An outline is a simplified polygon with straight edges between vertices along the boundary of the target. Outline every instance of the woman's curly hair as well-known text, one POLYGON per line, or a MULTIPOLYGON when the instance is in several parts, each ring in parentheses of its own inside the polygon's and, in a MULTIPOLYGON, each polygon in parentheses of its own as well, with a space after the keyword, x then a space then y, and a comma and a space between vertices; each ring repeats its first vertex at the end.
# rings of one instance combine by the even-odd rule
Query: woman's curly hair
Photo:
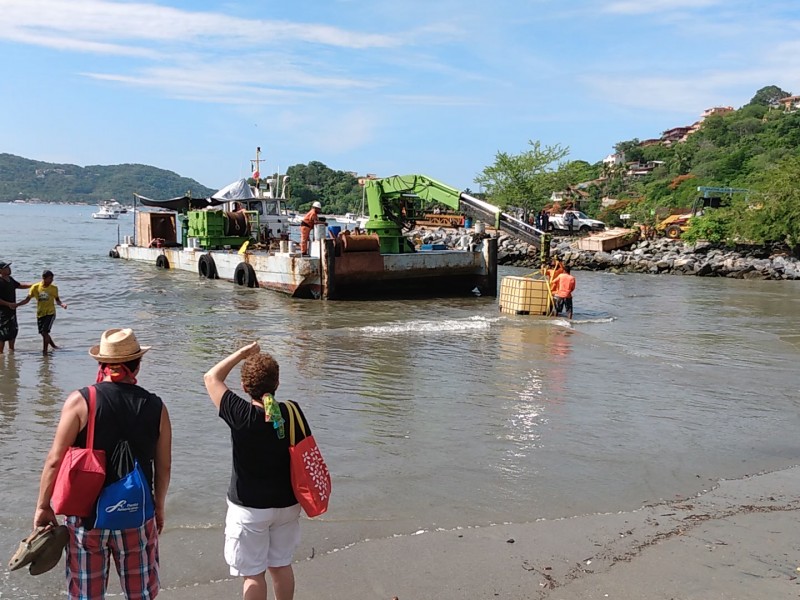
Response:
POLYGON ((265 394, 274 394, 279 384, 279 365, 271 355, 267 353, 261 353, 252 355, 245 359, 241 369, 241 379, 243 387, 251 397, 256 400, 260 400, 265 394))

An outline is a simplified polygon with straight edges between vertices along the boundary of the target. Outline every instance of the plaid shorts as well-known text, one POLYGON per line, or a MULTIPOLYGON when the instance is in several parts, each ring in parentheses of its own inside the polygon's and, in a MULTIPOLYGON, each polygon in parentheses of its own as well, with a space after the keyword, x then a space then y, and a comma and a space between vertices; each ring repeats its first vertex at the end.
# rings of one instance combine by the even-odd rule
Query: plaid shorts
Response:
POLYGON ((80 517, 68 517, 66 521, 70 534, 67 547, 66 574, 69 600, 102 600, 105 596, 111 556, 113 557, 123 590, 128 600, 150 600, 156 597, 160 589, 159 572, 158 540, 155 519, 150 519, 142 527, 118 531, 99 529, 89 529, 81 526, 80 517))

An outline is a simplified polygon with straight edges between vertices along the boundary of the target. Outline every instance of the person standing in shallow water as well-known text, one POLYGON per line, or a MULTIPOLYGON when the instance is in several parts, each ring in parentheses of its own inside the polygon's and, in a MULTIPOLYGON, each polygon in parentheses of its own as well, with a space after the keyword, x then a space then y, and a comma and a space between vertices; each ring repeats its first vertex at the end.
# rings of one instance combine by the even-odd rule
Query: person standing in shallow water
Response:
POLYGON ((16 314, 16 309, 18 305, 16 301, 16 289, 27 289, 31 287, 31 284, 18 282, 11 275, 11 262, 0 261, 0 353, 4 353, 5 343, 8 342, 9 350, 12 353, 15 349, 15 341, 18 334, 18 324, 16 314))
POLYGON ((30 286, 28 297, 17 305, 20 306, 26 304, 35 297, 37 304, 37 326, 43 341, 43 354, 47 354, 49 346, 58 350, 50 335, 56 315, 56 304, 66 311, 67 305, 61 301, 57 286, 53 285, 54 276, 51 270, 45 270, 42 275, 42 281, 30 286))
POLYGON ((556 317, 560 314, 565 309, 567 318, 571 320, 573 317, 573 294, 576 284, 575 277, 570 274, 571 270, 569 266, 564 266, 563 271, 555 278, 553 282, 556 288, 554 294, 556 317))
MULTIPOLYGON (((288 409, 274 398, 279 382, 279 366, 271 355, 262 352, 256 341, 236 351, 212 367, 203 377, 206 389, 220 416, 230 427, 233 457, 232 474, 227 496, 228 509, 226 518, 224 555, 232 576, 243 577, 243 600, 267 600, 266 574, 269 570, 276 600, 293 600, 295 583, 292 565, 294 553, 300 541, 300 507, 292 488, 289 455, 288 409), (242 398, 227 388, 225 380, 233 368, 242 361, 241 378, 242 387, 250 399, 242 398)), ((307 435, 311 435, 305 416, 300 412, 307 435)))

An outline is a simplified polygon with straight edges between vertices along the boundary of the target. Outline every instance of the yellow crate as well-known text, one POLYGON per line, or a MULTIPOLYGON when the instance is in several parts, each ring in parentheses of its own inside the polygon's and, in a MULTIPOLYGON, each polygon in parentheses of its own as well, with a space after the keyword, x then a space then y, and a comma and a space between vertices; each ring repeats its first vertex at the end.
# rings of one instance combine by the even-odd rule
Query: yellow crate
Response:
POLYGON ((525 277, 506 276, 501 281, 499 300, 500 311, 507 314, 526 315, 547 315, 550 311, 550 300, 549 285, 546 279, 537 279, 525 277))

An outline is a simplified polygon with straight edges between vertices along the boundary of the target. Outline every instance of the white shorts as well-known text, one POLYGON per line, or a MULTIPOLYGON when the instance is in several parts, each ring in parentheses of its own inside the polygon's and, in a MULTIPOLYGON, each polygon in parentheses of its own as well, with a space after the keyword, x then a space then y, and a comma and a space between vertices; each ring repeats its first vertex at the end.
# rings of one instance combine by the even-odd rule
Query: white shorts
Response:
POLYGON ((301 509, 299 504, 283 508, 256 509, 244 507, 234 504, 228 500, 228 509, 226 517, 224 556, 230 567, 230 574, 234 576, 253 576, 262 573, 269 567, 280 567, 290 565, 293 560, 293 555, 300 542, 300 529, 299 518, 301 509))

